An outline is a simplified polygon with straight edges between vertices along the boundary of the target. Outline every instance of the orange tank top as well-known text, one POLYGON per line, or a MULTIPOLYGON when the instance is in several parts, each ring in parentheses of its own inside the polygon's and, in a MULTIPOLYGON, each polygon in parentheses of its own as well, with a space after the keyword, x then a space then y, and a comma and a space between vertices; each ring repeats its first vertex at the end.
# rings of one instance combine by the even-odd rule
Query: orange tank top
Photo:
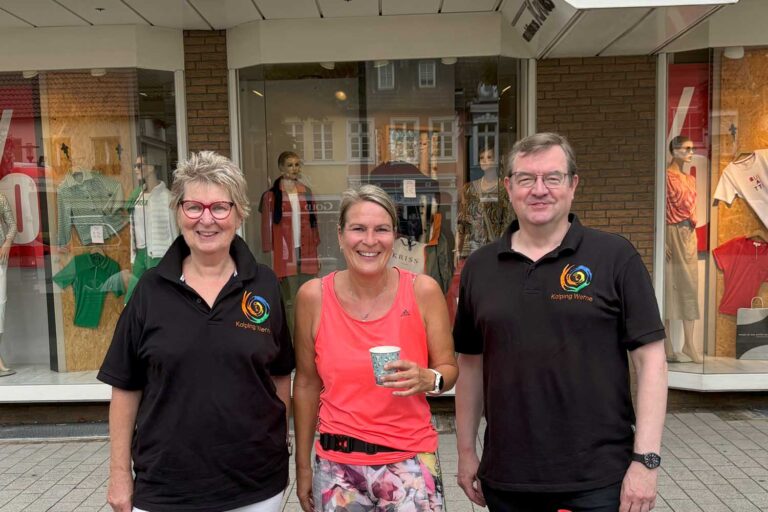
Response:
POLYGON ((408 397, 392 396, 393 389, 375 385, 369 349, 381 345, 399 345, 401 359, 413 361, 423 368, 428 366, 428 351, 425 327, 413 291, 414 274, 398 269, 399 275, 398 288, 395 299, 389 311, 381 318, 365 322, 352 317, 342 307, 334 291, 335 272, 322 278, 322 299, 320 323, 315 341, 316 367, 323 384, 319 402, 318 432, 347 435, 364 441, 402 450, 398 452, 384 452, 371 455, 359 452, 346 453, 322 449, 318 441, 315 446, 316 453, 325 459, 344 464, 363 465, 376 465, 398 462, 409 458, 420 452, 434 452, 437 448, 437 434, 432 426, 430 409, 424 393, 408 397))

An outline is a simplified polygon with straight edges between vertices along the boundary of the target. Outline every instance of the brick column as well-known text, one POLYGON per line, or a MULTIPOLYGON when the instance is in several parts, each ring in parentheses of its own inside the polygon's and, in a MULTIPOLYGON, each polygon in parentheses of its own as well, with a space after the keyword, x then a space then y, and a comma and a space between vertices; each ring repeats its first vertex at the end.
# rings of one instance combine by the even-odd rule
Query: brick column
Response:
POLYGON ((212 150, 227 156, 231 156, 228 104, 228 89, 226 31, 184 31, 184 44, 188 137, 189 151, 212 150))
POLYGON ((539 131, 554 131, 568 137, 574 148, 580 171, 580 183, 572 209, 586 225, 621 234, 636 246, 648 268, 652 272, 654 236, 655 138, 655 58, 646 56, 551 59, 539 61, 537 72, 537 125, 539 131))

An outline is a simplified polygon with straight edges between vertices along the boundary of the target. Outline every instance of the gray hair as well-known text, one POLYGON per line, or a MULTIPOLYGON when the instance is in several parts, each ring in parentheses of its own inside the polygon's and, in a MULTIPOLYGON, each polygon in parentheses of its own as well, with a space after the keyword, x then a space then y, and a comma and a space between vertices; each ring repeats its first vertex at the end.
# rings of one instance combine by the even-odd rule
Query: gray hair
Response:
POLYGON ((202 151, 198 153, 192 153, 188 159, 179 162, 176 169, 173 173, 173 183, 171 189, 171 209, 177 209, 183 199, 186 186, 194 183, 218 185, 227 191, 237 210, 242 219, 246 219, 250 212, 250 207, 247 192, 247 183, 241 170, 228 158, 211 151, 202 151))
POLYGON ((346 190, 342 195, 342 200, 340 206, 339 219, 338 226, 340 230, 344 228, 346 223, 346 214, 350 207, 356 204, 364 201, 371 202, 380 206, 388 213, 392 221, 393 228, 397 231, 398 222, 398 218, 395 204, 391 197, 381 188, 377 186, 369 184, 365 184, 358 187, 346 190))
POLYGON ((524 138, 516 142, 506 157, 506 175, 510 178, 514 170, 513 166, 515 160, 518 156, 539 153, 553 147, 557 146, 561 148, 565 154, 567 162, 567 172, 570 178, 577 174, 577 167, 573 148, 565 137, 556 133, 548 132, 542 132, 524 138))

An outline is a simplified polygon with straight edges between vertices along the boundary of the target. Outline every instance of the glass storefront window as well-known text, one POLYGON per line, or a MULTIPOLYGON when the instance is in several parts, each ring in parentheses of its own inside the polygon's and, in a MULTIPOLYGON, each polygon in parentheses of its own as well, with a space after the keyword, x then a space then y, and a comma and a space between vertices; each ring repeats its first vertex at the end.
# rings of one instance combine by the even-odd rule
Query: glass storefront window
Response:
POLYGON ((768 64, 768 55, 762 47, 736 52, 729 48, 675 54, 669 66, 668 158, 666 177, 665 276, 665 313, 670 329, 667 350, 671 371, 725 374, 768 373, 768 308, 768 236, 768 154, 765 98, 768 93, 762 73, 768 64))
POLYGON ((471 251, 497 237, 510 221, 511 210, 503 187, 499 158, 517 138, 517 90, 518 60, 495 57, 451 59, 383 60, 363 62, 314 63, 254 66, 239 71, 242 161, 249 185, 255 215, 246 227, 246 239, 257 258, 272 267, 279 276, 290 318, 297 287, 310 278, 344 268, 336 237, 339 204, 343 190, 364 183, 373 183, 387 190, 397 202, 400 218, 400 241, 395 256, 400 266, 431 275, 442 287, 451 310, 455 308, 459 267, 471 251), (299 227, 292 225, 290 193, 298 191, 299 227), (298 181, 284 179, 298 171, 298 181))
POLYGON ((128 293, 142 269, 153 265, 171 238, 171 220, 167 196, 161 197, 177 160, 173 72, 130 69, 95 69, 87 70, 2 73, 0 77, 0 146, 4 149, 0 166, 0 191, 7 200, 17 230, 0 287, 6 289, 5 322, 0 351, 4 364, 17 373, 0 379, 0 385, 78 383, 93 383, 128 293))

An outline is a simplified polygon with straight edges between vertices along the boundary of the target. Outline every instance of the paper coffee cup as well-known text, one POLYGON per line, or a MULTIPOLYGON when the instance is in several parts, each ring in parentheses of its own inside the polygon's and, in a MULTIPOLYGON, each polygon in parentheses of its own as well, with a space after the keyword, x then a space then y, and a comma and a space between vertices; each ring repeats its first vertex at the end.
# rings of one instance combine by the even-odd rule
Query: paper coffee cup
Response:
POLYGON ((374 377, 377 385, 383 385, 382 377, 395 373, 395 370, 385 370, 384 367, 387 363, 394 361, 399 360, 400 356, 400 348, 396 346, 378 346, 370 349, 369 351, 371 355, 374 377))

